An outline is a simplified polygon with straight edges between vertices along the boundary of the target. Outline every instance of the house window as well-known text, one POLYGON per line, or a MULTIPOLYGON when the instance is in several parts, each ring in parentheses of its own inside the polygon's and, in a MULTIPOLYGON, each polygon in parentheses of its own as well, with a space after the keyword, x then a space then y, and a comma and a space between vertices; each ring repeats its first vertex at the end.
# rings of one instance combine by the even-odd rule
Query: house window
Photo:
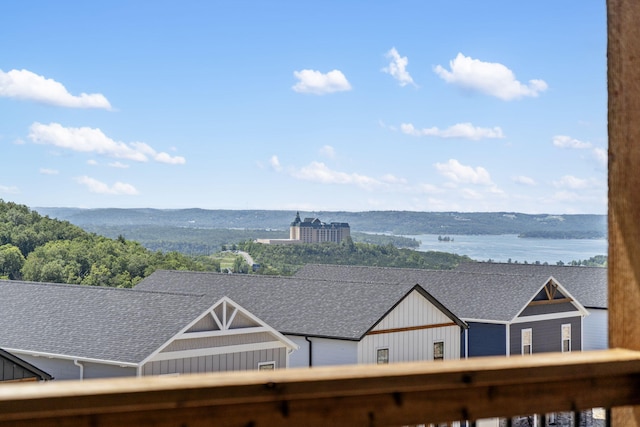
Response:
POLYGON ((444 341, 438 341, 433 343, 433 360, 436 361, 440 360, 444 360, 444 341))
POLYGON ((562 327, 562 352, 571 352, 571 324, 563 324, 562 327))
POLYGON ((272 362, 262 362, 258 363, 258 370, 275 370, 275 361, 270 361, 272 362))
POLYGON ((522 355, 528 355, 532 354, 532 329, 528 328, 530 329, 523 329, 521 332, 521 341, 522 355))
POLYGON ((377 350, 377 364, 388 364, 389 362, 389 349, 387 348, 382 348, 377 350))

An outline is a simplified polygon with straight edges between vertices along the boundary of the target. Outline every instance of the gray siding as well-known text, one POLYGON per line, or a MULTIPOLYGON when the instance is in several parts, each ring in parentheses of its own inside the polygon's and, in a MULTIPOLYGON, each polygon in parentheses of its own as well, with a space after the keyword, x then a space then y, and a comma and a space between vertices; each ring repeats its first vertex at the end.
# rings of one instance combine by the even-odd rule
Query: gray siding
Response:
POLYGON ((9 381, 27 379, 33 378, 38 379, 40 378, 33 373, 7 359, 0 357, 0 381, 9 381))
POLYGON ((468 337, 469 357, 506 355, 506 325, 502 324, 491 324, 487 323, 469 322, 468 337))
POLYGON ((564 303, 556 303, 535 305, 526 307, 522 312, 521 316, 526 316, 547 314, 569 312, 578 312, 578 309, 571 303, 568 302, 564 303))
POLYGON ((510 327, 510 351, 512 355, 521 355, 521 330, 532 328, 532 353, 553 352, 559 352, 562 350, 561 345, 562 341, 561 336, 561 325, 566 324, 571 324, 571 343, 572 351, 579 351, 582 349, 581 336, 581 316, 567 318, 555 319, 541 321, 512 324, 510 327))
POLYGON ((585 317, 583 321, 583 341, 583 349, 587 350, 608 349, 608 313, 606 309, 589 308, 589 316, 585 317))
POLYGON ((260 350, 247 352, 205 356, 152 362, 145 364, 142 370, 142 375, 157 375, 180 374, 232 371, 236 371, 253 370, 258 368, 258 363, 267 362, 276 362, 276 368, 286 368, 287 348, 278 348, 274 349, 260 350))

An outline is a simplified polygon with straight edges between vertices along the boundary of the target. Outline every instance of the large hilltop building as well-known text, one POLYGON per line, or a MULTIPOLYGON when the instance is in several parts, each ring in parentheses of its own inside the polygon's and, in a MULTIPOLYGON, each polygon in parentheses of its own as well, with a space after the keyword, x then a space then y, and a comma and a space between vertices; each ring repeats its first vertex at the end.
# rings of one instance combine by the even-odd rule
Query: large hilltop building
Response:
POLYGON ((306 218, 302 221, 298 211, 295 218, 290 225, 290 239, 257 239, 257 242, 268 244, 286 244, 309 243, 317 243, 330 242, 339 243, 350 236, 350 227, 348 223, 333 222, 329 223, 322 222, 317 218, 306 218))

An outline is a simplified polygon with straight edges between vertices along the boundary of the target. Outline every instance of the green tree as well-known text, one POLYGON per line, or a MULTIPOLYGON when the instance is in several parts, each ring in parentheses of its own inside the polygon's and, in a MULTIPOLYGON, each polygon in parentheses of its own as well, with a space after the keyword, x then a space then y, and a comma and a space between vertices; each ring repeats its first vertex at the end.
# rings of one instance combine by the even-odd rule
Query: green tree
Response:
POLYGON ((11 244, 6 244, 1 246, 0 247, 0 277, 4 277, 15 280, 21 278, 20 271, 25 263, 25 259, 18 247, 11 244))

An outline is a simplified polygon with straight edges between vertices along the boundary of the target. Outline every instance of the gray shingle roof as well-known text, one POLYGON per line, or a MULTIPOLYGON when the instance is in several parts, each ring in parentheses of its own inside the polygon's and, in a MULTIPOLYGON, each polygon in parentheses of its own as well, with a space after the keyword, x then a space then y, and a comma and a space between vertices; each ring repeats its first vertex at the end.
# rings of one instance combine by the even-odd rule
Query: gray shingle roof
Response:
POLYGON ((598 267, 565 266, 505 263, 471 262, 459 264, 456 270, 480 273, 497 273, 504 274, 553 276, 581 303, 588 308, 606 309, 608 301, 607 280, 607 269, 598 267))
POLYGON ((396 283, 419 284, 444 305, 461 319, 487 320, 505 322, 512 321, 542 287, 550 276, 544 272, 540 274, 524 274, 518 275, 495 273, 484 273, 460 271, 356 266, 321 265, 306 265, 296 273, 295 277, 305 278, 322 277, 331 280, 380 283, 396 283))
MULTIPOLYGON (((385 283, 347 283, 341 280, 304 279, 276 276, 234 275, 215 273, 175 271, 157 271, 137 285, 135 289, 162 291, 185 292, 197 294, 208 294, 214 299, 227 296, 282 333, 359 340, 373 327, 414 288, 414 284, 407 282, 391 284, 385 283)), ((451 319, 460 322, 454 315, 451 319)))
POLYGON ((123 289, 0 280, 0 348, 64 355, 75 357, 133 363, 140 362, 214 304, 210 299, 192 295, 166 294, 123 289))

